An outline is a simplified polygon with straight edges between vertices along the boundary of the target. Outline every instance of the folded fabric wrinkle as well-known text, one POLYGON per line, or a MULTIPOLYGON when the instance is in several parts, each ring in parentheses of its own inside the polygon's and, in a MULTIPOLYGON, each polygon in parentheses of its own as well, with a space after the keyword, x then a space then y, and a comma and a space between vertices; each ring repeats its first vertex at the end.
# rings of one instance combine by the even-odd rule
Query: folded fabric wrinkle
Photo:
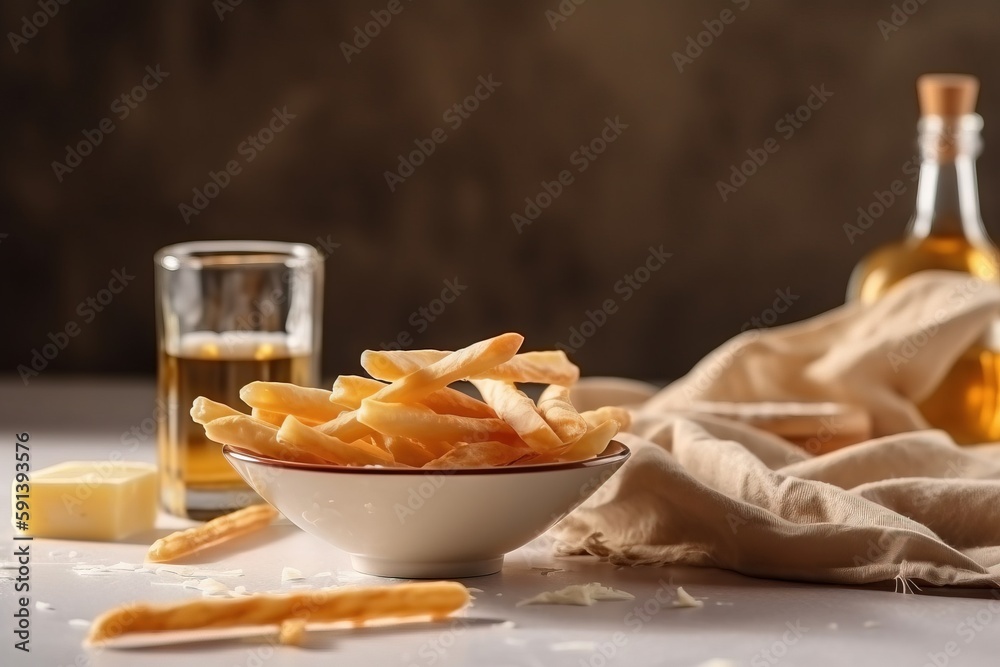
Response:
MULTIPOLYGON (((893 581, 907 593, 919 585, 983 587, 1000 586, 1000 525, 995 513, 1000 504, 1000 443, 959 448, 944 431, 930 430, 915 406, 932 392, 962 352, 985 334, 1000 315, 1000 286, 950 272, 923 272, 904 280, 875 305, 850 304, 806 321, 762 331, 744 332, 704 358, 689 374, 661 390, 631 391, 629 401, 635 418, 630 432, 617 436, 634 452, 629 462, 592 498, 550 531, 563 553, 594 553, 616 564, 680 564, 721 567, 752 576, 821 583, 858 584, 893 581), (816 456, 778 436, 742 422, 690 411, 693 401, 756 402, 835 402, 861 407, 870 415, 873 439, 816 456)), ((619 379, 583 379, 573 391, 573 401, 591 409, 606 396, 621 396, 619 379)))

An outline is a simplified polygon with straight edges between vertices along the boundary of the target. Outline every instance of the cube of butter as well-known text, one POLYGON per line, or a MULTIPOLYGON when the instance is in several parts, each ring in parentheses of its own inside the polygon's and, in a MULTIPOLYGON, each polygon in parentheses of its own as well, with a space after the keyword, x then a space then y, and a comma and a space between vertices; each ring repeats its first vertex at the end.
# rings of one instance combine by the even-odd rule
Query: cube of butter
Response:
POLYGON ((28 529, 18 529, 20 533, 36 537, 112 541, 153 527, 157 512, 157 486, 156 467, 145 463, 103 460, 99 461, 71 461, 58 464, 30 473, 29 490, 25 499, 24 486, 18 493, 16 481, 12 486, 14 515, 12 521, 17 530, 20 519, 25 521, 28 529), (27 510, 17 511, 17 500, 27 501, 27 510))

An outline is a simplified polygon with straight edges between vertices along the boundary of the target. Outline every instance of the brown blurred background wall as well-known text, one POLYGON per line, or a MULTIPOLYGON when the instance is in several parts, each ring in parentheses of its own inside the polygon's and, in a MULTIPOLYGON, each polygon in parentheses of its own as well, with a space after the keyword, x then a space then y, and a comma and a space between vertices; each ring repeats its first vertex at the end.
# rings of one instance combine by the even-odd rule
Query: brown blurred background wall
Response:
POLYGON ((1000 134, 1000 26, 993 0, 817 3, 749 0, 698 2, 461 2, 450 0, 279 3, 226 0, 152 0, 140 3, 33 0, 3 3, 3 87, 0 268, 6 299, 1 358, 11 374, 71 321, 82 328, 44 373, 153 373, 154 367, 152 253, 162 245, 192 239, 268 238, 326 244, 325 374, 356 371, 359 351, 412 335, 412 347, 448 347, 505 330, 522 330, 531 349, 570 343, 570 332, 610 298, 617 308, 573 356, 587 373, 673 378, 755 317, 767 324, 793 322, 839 305, 851 266, 867 251, 902 234, 916 188, 903 166, 915 154, 915 76, 927 71, 961 71, 981 76, 986 149, 978 167, 986 228, 1000 237, 1000 134), (898 178, 907 190, 861 235, 851 239, 844 229, 898 178), (89 322, 77 310, 123 268, 135 279, 89 322), (232 159, 241 169, 197 216, 179 211, 232 159), (621 282, 661 246, 670 256, 628 300, 621 282), (530 225, 511 220, 550 186, 565 169, 568 183, 530 225), (440 127, 433 152, 401 182, 385 176, 440 127), (414 316, 454 280, 468 288, 432 322, 414 316), (769 137, 777 147, 746 181, 730 180, 733 166, 760 154, 769 137), (70 170, 66 146, 86 141, 85 132, 102 140, 70 170), (275 108, 282 114, 272 141, 258 149, 244 142, 271 123, 275 108), (608 142, 592 161, 581 149, 603 133, 608 142), (767 314, 781 292, 789 306, 775 318, 767 314))

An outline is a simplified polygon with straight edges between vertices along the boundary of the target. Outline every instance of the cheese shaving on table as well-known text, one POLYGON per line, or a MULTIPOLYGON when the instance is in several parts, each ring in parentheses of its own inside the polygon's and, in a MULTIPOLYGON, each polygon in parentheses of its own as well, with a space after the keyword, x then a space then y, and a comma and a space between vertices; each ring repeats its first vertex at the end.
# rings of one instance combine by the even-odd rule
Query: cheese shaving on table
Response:
POLYGON ((517 603, 517 607, 534 604, 554 604, 588 606, 599 600, 630 600, 635 598, 632 594, 604 586, 596 581, 588 584, 571 585, 558 590, 545 592, 517 603))
POLYGON ((228 586, 214 579, 208 578, 202 580, 198 583, 197 588, 207 594, 227 593, 229 590, 228 586))
POLYGON ((285 582, 297 580, 301 580, 305 578, 301 571, 295 568, 285 566, 283 569, 281 575, 281 581, 285 582))
POLYGON ((240 577, 244 576, 242 569, 238 569, 218 571, 207 569, 197 569, 192 571, 187 575, 182 576, 205 577, 240 577))
POLYGON ((677 598, 673 603, 673 607, 688 608, 702 607, 704 605, 703 601, 696 599, 684 590, 683 587, 678 587, 677 592, 677 598))
POLYGON ((123 571, 135 571, 140 569, 140 565, 124 562, 120 562, 114 565, 107 566, 106 570, 123 571))

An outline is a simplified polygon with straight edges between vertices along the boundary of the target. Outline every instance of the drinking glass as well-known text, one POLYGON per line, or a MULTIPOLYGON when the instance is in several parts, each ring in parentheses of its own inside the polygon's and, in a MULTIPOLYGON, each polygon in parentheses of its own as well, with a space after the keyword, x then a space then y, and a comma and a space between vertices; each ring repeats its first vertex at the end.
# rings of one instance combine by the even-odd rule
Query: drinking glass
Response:
POLYGON ((200 395, 247 412, 238 395, 241 387, 254 380, 275 381, 314 386, 319 382, 323 272, 323 258, 314 247, 304 244, 257 241, 205 241, 167 246, 154 255, 158 352, 158 453, 161 505, 172 514, 203 520, 261 501, 222 456, 220 444, 207 440, 203 427, 193 422, 189 413, 194 399, 200 395))

